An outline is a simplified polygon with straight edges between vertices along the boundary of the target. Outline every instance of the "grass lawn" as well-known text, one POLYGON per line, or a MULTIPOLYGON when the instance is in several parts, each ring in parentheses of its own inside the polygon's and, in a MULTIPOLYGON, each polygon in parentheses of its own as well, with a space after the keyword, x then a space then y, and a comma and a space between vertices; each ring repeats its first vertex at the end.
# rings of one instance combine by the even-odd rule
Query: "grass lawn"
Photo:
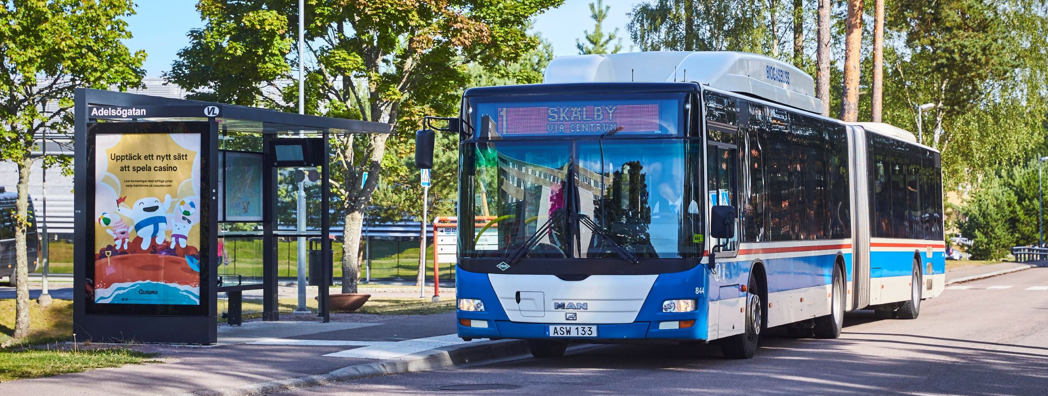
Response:
MULTIPOLYGON (((30 344, 41 344, 72 340, 72 334, 73 306, 72 301, 62 300, 54 300, 50 307, 42 307, 34 301, 30 301, 30 334, 27 340, 21 342, 30 344)), ((12 342, 11 336, 14 332, 15 322, 15 300, 11 299, 0 300, 0 345, 12 342)))
MULTIPOLYGON (((40 345, 52 342, 68 341, 72 339, 72 301, 55 300, 49 308, 42 307, 34 301, 30 304, 30 315, 31 331, 28 339, 12 346, 0 349, 0 382, 79 372, 94 368, 115 367, 130 364, 155 362, 154 358, 157 354, 146 354, 123 348, 61 350, 46 348, 41 350, 40 345)), ((0 300, 0 344, 12 343, 15 317, 15 300, 0 300)))
POLYGON ((946 271, 953 269, 974 266, 985 265, 989 265, 1007 262, 1007 260, 1002 259, 1000 260, 946 260, 946 271))
MULTIPOLYGON (((428 299, 410 298, 372 298, 361 308, 353 313, 388 315, 422 315, 452 312, 455 308, 455 299, 447 299, 434 303, 428 299)), ((249 300, 245 299, 242 303, 243 320, 260 318, 263 306, 261 300, 249 300)), ((279 312, 284 313, 292 313, 297 306, 297 298, 281 298, 279 302, 279 312)), ((318 308, 317 300, 308 298, 306 307, 316 314, 318 308)), ((218 310, 220 314, 228 311, 228 301, 219 299, 218 310)), ((224 322, 227 320, 220 317, 219 322, 224 322)))
POLYGON ((153 363, 159 362, 152 358, 158 355, 138 352, 123 348, 91 349, 82 349, 78 351, 37 349, 27 348, 14 351, 0 350, 0 383, 21 379, 44 377, 70 373, 75 373, 97 368, 117 367, 129 364, 153 363))

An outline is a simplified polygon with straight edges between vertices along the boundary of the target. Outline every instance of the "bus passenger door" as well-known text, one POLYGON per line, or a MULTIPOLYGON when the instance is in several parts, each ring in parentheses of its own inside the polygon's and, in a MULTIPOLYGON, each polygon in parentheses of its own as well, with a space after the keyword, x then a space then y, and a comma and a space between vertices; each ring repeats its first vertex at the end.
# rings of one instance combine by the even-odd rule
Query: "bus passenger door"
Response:
MULTIPOLYGON (((736 195, 736 166, 737 150, 735 146, 722 144, 710 144, 707 148, 707 164, 708 202, 709 208, 720 205, 734 206, 738 214, 736 195)), ((711 255, 716 247, 716 257, 733 257, 737 255, 739 236, 739 222, 735 221, 736 230, 732 239, 711 239, 711 255)))

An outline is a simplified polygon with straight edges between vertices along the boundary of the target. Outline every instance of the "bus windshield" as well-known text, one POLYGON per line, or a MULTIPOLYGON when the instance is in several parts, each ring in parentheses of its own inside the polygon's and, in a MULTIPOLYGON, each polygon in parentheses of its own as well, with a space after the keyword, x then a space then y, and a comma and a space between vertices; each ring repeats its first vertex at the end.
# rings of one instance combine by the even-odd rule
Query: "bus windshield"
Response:
POLYGON ((541 140, 479 142, 471 146, 474 174, 472 214, 486 220, 479 222, 473 248, 467 244, 467 257, 509 257, 525 246, 527 258, 667 258, 694 257, 701 240, 693 237, 702 232, 702 209, 685 176, 689 171, 686 165, 692 155, 684 139, 635 139, 600 138, 573 140, 541 140))

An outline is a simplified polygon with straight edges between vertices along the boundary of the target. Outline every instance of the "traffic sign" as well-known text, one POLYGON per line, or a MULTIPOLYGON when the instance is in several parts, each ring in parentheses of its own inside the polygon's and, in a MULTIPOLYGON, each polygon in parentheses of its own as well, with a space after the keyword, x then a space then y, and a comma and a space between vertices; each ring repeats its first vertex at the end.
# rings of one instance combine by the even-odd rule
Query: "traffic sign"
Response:
POLYGON ((431 184, 430 179, 430 169, 421 169, 421 183, 422 187, 430 187, 431 184))

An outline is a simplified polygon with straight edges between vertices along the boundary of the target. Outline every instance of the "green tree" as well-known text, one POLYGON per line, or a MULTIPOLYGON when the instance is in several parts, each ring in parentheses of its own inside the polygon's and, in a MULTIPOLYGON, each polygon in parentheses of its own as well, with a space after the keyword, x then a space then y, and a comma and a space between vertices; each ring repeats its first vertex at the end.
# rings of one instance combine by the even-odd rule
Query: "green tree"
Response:
POLYGON ((1014 245, 1013 227, 1010 223, 1016 202, 1016 196, 995 178, 978 190, 974 192, 962 211, 967 218, 959 224, 962 234, 972 239, 972 245, 969 251, 974 259, 991 260, 1003 257, 1008 254, 1008 249, 1014 245))
MULTIPOLYGON (((28 336, 30 327, 29 318, 28 265, 26 236, 28 212, 28 186, 32 163, 37 160, 31 153, 37 141, 45 131, 67 131, 72 125, 73 91, 78 87, 126 89, 139 86, 144 72, 141 67, 146 55, 141 51, 131 53, 122 41, 132 37, 123 18, 134 14, 132 0, 8 0, 0 2, 0 110, 0 160, 10 161, 17 165, 18 175, 16 213, 16 322, 13 336, 17 339, 28 336)), ((68 159, 51 157, 43 159, 45 166, 68 163, 68 159)))
POLYGON ((546 67, 553 58, 553 48, 551 43, 539 34, 535 34, 534 38, 538 43, 536 47, 522 56, 518 61, 508 62, 490 67, 485 67, 475 63, 469 65, 467 69, 468 79, 468 87, 477 87, 542 83, 546 67))
POLYGON ((280 78, 290 78, 291 67, 285 58, 296 41, 288 26, 287 16, 278 10, 267 7, 266 1, 200 1, 196 7, 207 27, 201 29, 193 29, 187 35, 191 44, 178 52, 178 58, 173 62, 171 71, 163 74, 166 78, 184 88, 192 90, 189 98, 250 106, 263 105, 280 109, 284 103, 297 103, 296 101, 282 102, 279 97, 263 95, 263 88, 279 88, 273 83, 280 78), (200 59, 211 59, 203 65, 200 59))
POLYGON ((886 39, 885 56, 884 121, 914 131, 918 131, 916 106, 930 102, 936 107, 924 112, 923 143, 943 152, 944 171, 948 187, 967 181, 975 181, 982 175, 1003 165, 1018 166, 1028 155, 1031 147, 1043 140, 1045 115, 1048 110, 1048 95, 1042 83, 1048 75, 1048 43, 1044 38, 1048 33, 1048 19, 1044 3, 1032 0, 946 0, 933 4, 916 0, 897 0, 886 3, 886 35, 895 40, 886 39))
POLYGON ((613 54, 621 52, 622 48, 621 39, 619 39, 613 46, 612 42, 617 40, 618 28, 609 34, 605 35, 602 26, 607 17, 609 9, 612 7, 603 5, 603 0, 599 0, 595 3, 590 3, 591 17, 595 22, 593 33, 584 30, 584 34, 585 43, 576 39, 578 51, 580 55, 593 54, 613 54))
MULTIPOLYGON (((359 267, 360 234, 364 212, 369 206, 380 177, 391 182, 382 168, 402 162, 409 151, 405 148, 424 114, 449 114, 459 105, 455 95, 467 80, 465 64, 476 63, 489 68, 521 57, 537 45, 537 40, 527 35, 524 29, 533 15, 561 4, 564 0, 539 0, 522 3, 508 0, 444 0, 431 2, 351 0, 337 2, 307 0, 305 26, 310 58, 306 63, 309 100, 312 114, 362 119, 393 124, 395 133, 364 136, 340 136, 333 146, 336 156, 337 190, 344 218, 343 293, 356 292, 359 267)), ((259 93, 250 87, 273 85, 285 69, 275 67, 267 74, 248 72, 248 78, 209 73, 221 63, 230 62, 235 65, 253 65, 258 62, 257 53, 264 52, 264 65, 293 64, 299 61, 282 43, 297 32, 297 0, 201 0, 198 7, 207 23, 200 34, 191 34, 192 44, 179 54, 185 67, 173 69, 169 79, 198 94, 212 91, 236 101, 259 102, 259 93), (277 13, 258 24, 243 23, 250 10, 272 10, 277 13), (214 57, 210 47, 254 49, 247 51, 222 51, 226 57, 214 57), (266 32, 285 32, 269 36, 266 32)), ((409 186, 391 183, 392 188, 418 191, 417 177, 409 186)), ((282 89, 283 104, 297 86, 282 89)), ((454 179, 434 179, 433 184, 454 183, 454 179)))
MULTIPOLYGON (((380 187, 376 190, 368 217, 372 221, 400 221, 412 218, 421 212, 421 205, 418 170, 413 167, 414 140, 412 134, 400 134, 391 139, 387 148, 391 153, 384 159, 380 187)), ((485 67, 475 62, 467 66, 467 84, 463 88, 541 83, 546 66, 553 57, 552 43, 536 34, 537 46, 517 60, 485 67)), ((431 216, 454 216, 457 197, 458 135, 441 133, 437 135, 433 168, 431 173, 432 183, 429 200, 429 212, 431 216)), ((413 129, 422 127, 416 123, 424 114, 403 117, 401 125, 413 129)), ((449 108, 447 113, 436 113, 443 116, 457 116, 458 108, 449 108)), ((461 96, 461 90, 455 97, 461 96)))
POLYGON ((972 255, 981 259, 996 259, 1004 256, 1012 246, 1025 245, 1033 245, 1039 242, 1039 204, 1038 165, 1036 159, 1019 166, 1006 166, 986 174, 979 185, 960 209, 964 219, 959 224, 963 235, 973 240, 972 255))

